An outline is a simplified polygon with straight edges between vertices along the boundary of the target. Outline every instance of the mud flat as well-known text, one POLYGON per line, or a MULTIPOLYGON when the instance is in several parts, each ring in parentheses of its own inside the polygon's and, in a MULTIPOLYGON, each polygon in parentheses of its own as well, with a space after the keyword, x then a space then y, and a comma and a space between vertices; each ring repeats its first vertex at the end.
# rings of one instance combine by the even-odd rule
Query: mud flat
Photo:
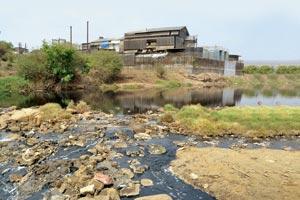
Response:
POLYGON ((217 198, 222 200, 229 199, 233 200, 248 199, 298 199, 300 195, 300 151, 291 151, 264 149, 240 149, 236 150, 210 147, 206 148, 199 148, 191 147, 178 150, 176 155, 177 159, 171 162, 171 170, 180 178, 186 182, 196 187, 209 193, 217 198))

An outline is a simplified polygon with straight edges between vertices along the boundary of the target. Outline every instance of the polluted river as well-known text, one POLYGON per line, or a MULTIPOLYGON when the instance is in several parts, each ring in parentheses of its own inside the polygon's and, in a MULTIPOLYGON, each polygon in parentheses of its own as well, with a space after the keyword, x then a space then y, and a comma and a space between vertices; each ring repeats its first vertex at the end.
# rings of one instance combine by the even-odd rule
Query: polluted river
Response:
MULTIPOLYGON (((23 199, 33 200, 44 199, 77 199, 97 193, 101 195, 101 190, 114 188, 120 191, 121 199, 127 200, 150 195, 165 194, 174 199, 184 200, 215 199, 214 195, 195 188, 176 177, 170 168, 170 162, 176 158, 176 151, 187 146, 204 147, 217 147, 229 149, 239 148, 252 149, 266 148, 271 149, 287 149, 300 150, 300 137, 287 137, 269 138, 257 140, 241 137, 230 136, 222 137, 196 137, 172 133, 167 126, 160 123, 159 118, 159 108, 167 103, 172 103, 178 107, 189 104, 199 104, 215 107, 220 106, 250 105, 269 104, 274 105, 278 104, 297 105, 299 101, 299 95, 288 98, 278 93, 274 93, 267 97, 259 92, 247 96, 241 90, 227 90, 176 92, 155 92, 149 96, 137 94, 108 94, 88 97, 86 93, 74 93, 70 92, 64 94, 32 99, 22 107, 41 105, 48 102, 62 102, 65 98, 77 101, 84 99, 95 110, 102 110, 106 111, 74 112, 72 120, 55 122, 43 122, 44 127, 31 124, 28 119, 32 120, 30 114, 8 122, 0 129, 0 145, 1 149, 0 166, 0 199, 6 200, 23 199), (94 183, 94 179, 101 180, 103 184, 98 185, 94 183), (95 185, 92 189, 85 185, 95 185), (178 97, 178 92, 184 95, 178 97), (113 100, 108 102, 107 97, 113 100), (77 99, 72 97, 84 97, 77 99)), ((0 109, 1 115, 15 112, 15 108, 0 109)), ((111 199, 115 199, 113 190, 106 190, 111 199)))

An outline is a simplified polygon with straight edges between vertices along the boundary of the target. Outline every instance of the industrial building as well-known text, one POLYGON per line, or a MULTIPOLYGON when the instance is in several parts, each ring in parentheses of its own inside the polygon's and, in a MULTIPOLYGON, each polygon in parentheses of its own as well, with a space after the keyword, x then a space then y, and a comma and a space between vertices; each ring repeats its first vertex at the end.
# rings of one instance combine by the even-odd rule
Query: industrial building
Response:
POLYGON ((123 39, 119 39, 109 38, 99 37, 99 39, 93 41, 87 44, 88 43, 83 43, 81 48, 83 51, 87 51, 88 49, 92 51, 97 50, 110 50, 115 51, 119 53, 123 52, 123 39))
POLYGON ((185 26, 180 27, 158 28, 145 29, 144 30, 125 33, 124 40, 124 53, 146 53, 167 52, 182 51, 188 47, 196 47, 197 41, 196 37, 190 36, 189 32, 185 26))
POLYGON ((240 74, 244 66, 243 62, 240 60, 240 56, 234 55, 230 55, 228 50, 219 46, 202 46, 198 47, 198 41, 197 36, 190 35, 190 34, 186 26, 180 26, 176 27, 150 28, 142 30, 129 32, 125 33, 123 39, 109 39, 101 37, 98 39, 89 43, 82 43, 82 51, 107 50, 115 51, 121 54, 123 58, 123 62, 125 66, 150 66, 159 63, 169 66, 180 66, 184 67, 188 66, 192 66, 192 71, 201 73, 202 72, 213 72, 228 75, 240 74))

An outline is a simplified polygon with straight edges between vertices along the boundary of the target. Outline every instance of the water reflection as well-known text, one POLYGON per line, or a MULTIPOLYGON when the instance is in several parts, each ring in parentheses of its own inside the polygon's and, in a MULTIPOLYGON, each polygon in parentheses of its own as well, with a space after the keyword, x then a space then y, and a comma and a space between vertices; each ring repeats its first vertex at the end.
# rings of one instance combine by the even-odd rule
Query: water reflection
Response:
POLYGON ((95 109, 102 110, 106 112, 123 113, 142 113, 151 110, 157 109, 167 104, 171 104, 178 108, 180 108, 185 105, 198 104, 209 107, 226 106, 242 106, 249 105, 253 106, 262 105, 285 105, 300 106, 300 95, 296 94, 295 96, 282 94, 280 91, 275 91, 267 92, 256 90, 244 90, 228 88, 224 89, 209 88, 201 89, 179 88, 180 89, 168 90, 150 90, 131 92, 105 93, 95 90, 85 91, 70 91, 58 94, 51 94, 35 95, 30 97, 26 101, 19 105, 21 107, 28 107, 38 105, 42 105, 49 102, 55 102, 60 104, 63 106, 67 105, 70 100, 77 102, 81 100, 85 101, 95 109))

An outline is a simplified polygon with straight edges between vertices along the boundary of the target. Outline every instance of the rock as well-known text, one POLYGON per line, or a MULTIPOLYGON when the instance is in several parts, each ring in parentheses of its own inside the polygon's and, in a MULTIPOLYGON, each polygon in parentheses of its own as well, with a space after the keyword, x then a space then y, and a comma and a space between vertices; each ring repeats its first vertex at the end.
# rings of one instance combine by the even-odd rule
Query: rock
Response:
POLYGON ((7 128, 7 123, 3 120, 5 119, 1 119, 0 117, 0 130, 7 128))
POLYGON ((150 140, 151 138, 151 136, 149 134, 145 133, 138 133, 134 135, 134 138, 138 140, 150 140))
POLYGON ((134 173, 139 174, 143 174, 149 167, 146 165, 142 165, 138 164, 140 165, 130 165, 130 167, 133 171, 134 173))
POLYGON ((105 188, 107 189, 103 189, 100 194, 99 196, 95 196, 95 199, 104 200, 120 200, 120 198, 119 194, 117 190, 113 188, 105 188))
POLYGON ((172 200, 172 199, 169 195, 165 194, 159 194, 157 195, 145 196, 143 197, 135 198, 135 200, 172 200))
POLYGON ((120 169, 121 173, 125 175, 130 179, 132 179, 134 177, 134 173, 129 169, 127 168, 124 168, 120 169))
POLYGON ((28 138, 26 142, 28 145, 32 146, 38 143, 40 141, 36 138, 33 137, 29 138, 28 138))
POLYGON ((160 155, 166 153, 166 148, 160 145, 149 145, 149 153, 153 155, 160 155))
POLYGON ((199 178, 197 174, 191 173, 190 176, 192 180, 195 180, 199 178))
POLYGON ((140 191, 140 184, 131 184, 126 187, 121 189, 120 192, 120 196, 123 197, 130 197, 139 195, 140 191))
POLYGON ((89 185, 80 189, 80 194, 83 195, 92 194, 92 196, 95 192, 95 185, 93 184, 91 185, 89 185))
POLYGON ((112 185, 113 183, 113 179, 111 177, 100 172, 98 172, 94 175, 94 179, 101 182, 105 185, 112 185))
POLYGON ((30 108, 27 108, 23 109, 14 111, 9 119, 9 121, 14 121, 21 122, 28 121, 35 116, 38 112, 38 111, 39 110, 30 108))
POLYGON ((92 179, 89 183, 90 185, 94 185, 95 187, 95 193, 97 194, 104 188, 104 184, 103 183, 93 179, 93 181, 92 179))
POLYGON ((119 149, 122 148, 126 148, 129 146, 124 142, 117 142, 113 145, 115 149, 116 148, 119 149))
POLYGON ((143 124, 130 124, 130 126, 133 130, 135 133, 141 133, 145 132, 145 128, 143 124))
POLYGON ((143 149, 139 148, 141 147, 134 146, 136 147, 131 147, 126 150, 126 155, 131 157, 135 157, 138 156, 142 157, 144 156, 144 152, 143 149))
POLYGON ((141 185, 145 187, 148 187, 153 186, 153 181, 150 179, 141 179, 141 185))
POLYGON ((11 126, 10 125, 9 130, 12 132, 19 132, 21 129, 19 126, 15 125, 11 126))
POLYGON ((22 175, 16 174, 12 174, 9 176, 10 182, 14 183, 15 182, 20 182, 23 177, 22 175))

